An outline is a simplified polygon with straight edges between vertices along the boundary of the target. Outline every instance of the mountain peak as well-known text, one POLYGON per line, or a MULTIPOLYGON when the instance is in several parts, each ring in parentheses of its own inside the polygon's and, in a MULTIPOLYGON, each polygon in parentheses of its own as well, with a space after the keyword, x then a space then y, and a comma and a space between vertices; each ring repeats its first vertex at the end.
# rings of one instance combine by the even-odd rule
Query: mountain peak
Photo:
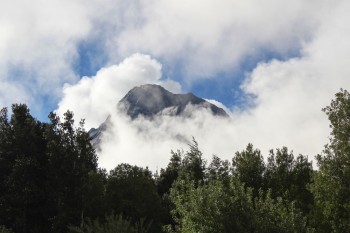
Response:
POLYGON ((167 90, 163 87, 159 85, 151 84, 147 84, 132 88, 126 95, 118 104, 119 109, 125 110, 127 114, 133 119, 137 118, 139 115, 143 115, 145 117, 152 117, 162 112, 166 112, 171 115, 181 115, 184 111, 187 105, 191 104, 191 105, 207 109, 214 115, 228 117, 228 115, 223 109, 216 106, 203 99, 198 97, 191 93, 183 94, 175 94, 167 90))

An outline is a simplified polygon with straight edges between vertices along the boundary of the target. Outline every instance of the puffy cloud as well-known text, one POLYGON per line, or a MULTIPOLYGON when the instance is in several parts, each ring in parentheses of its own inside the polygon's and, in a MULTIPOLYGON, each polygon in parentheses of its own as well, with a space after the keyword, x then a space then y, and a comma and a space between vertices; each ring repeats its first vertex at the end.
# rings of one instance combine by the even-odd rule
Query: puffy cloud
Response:
POLYGON ((144 167, 148 166, 152 171, 166 167, 171 155, 169 151, 174 150, 182 149, 186 150, 193 137, 200 143, 200 147, 205 153, 205 158, 210 159, 214 152, 224 158, 230 158, 233 153, 232 143, 228 143, 230 139, 238 138, 238 135, 231 132, 234 126, 229 118, 215 117, 207 111, 188 106, 186 111, 192 114, 186 114, 186 117, 180 116, 174 117, 167 115, 160 115, 151 120, 140 117, 133 120, 121 113, 115 112, 110 119, 111 123, 102 138, 101 149, 99 152, 99 165, 110 170, 120 163, 129 163, 144 167))
POLYGON ((350 26, 343 24, 349 17, 346 12, 350 9, 350 2, 345 1, 330 10, 323 20, 319 28, 315 33, 313 40, 303 46, 300 58, 295 58, 284 61, 274 60, 270 62, 259 64, 249 76, 243 87, 246 92, 252 94, 256 97, 254 101, 255 107, 249 111, 240 113, 237 124, 243 129, 255 132, 250 138, 258 146, 267 150, 267 146, 279 146, 286 145, 296 150, 296 152, 308 154, 312 157, 316 154, 321 152, 329 134, 327 116, 320 110, 329 104, 335 93, 342 88, 348 88, 350 83, 349 77, 350 73, 349 60, 350 48, 347 43, 350 39, 350 26))
MULTIPOLYGON (((231 159, 235 151, 243 149, 250 142, 263 151, 266 156, 269 149, 284 146, 294 149, 295 154, 302 153, 312 157, 321 152, 329 134, 328 123, 325 114, 320 110, 328 104, 335 93, 342 87, 347 88, 350 84, 348 79, 350 72, 349 60, 350 48, 347 43, 350 39, 349 26, 345 24, 350 7, 350 3, 343 1, 331 8, 313 33, 313 38, 302 44, 299 57, 283 60, 273 60, 258 64, 252 72, 248 74, 242 88, 245 94, 253 96, 248 109, 233 109, 230 113, 231 119, 216 118, 205 112, 190 109, 193 113, 190 118, 159 116, 153 121, 142 119, 131 121, 115 111, 110 111, 112 124, 104 137, 100 154, 100 164, 105 167, 112 168, 119 162, 126 162, 143 166, 148 166, 152 169, 164 167, 170 158, 169 149, 187 148, 186 143, 190 143, 192 135, 197 139, 206 159, 210 159, 214 153, 225 159, 231 159)), ((161 76, 159 63, 149 58, 145 59, 159 67, 156 72, 152 72, 158 81, 161 76)), ((128 75, 131 85, 124 89, 124 93, 140 79, 128 75)), ((117 67, 122 67, 132 57, 127 59, 117 67)), ((143 54, 134 56, 146 58, 143 54)), ((149 81, 143 76, 140 80, 149 81)), ((219 105, 214 99, 210 101, 219 105)))
POLYGON ((47 2, 38 0, 26 1, 15 0, 2 2, 0 10, 0 62, 1 72, 0 81, 2 88, 0 93, 0 97, 3 101, 1 105, 8 105, 14 102, 23 102, 27 103, 34 108, 47 100, 39 98, 43 96, 52 99, 57 99, 60 94, 63 82, 72 82, 78 79, 72 68, 72 64, 77 56, 76 49, 76 45, 79 40, 87 35, 91 27, 88 10, 86 8, 83 1, 53 1, 47 2))
POLYGON ((76 119, 86 119, 86 126, 88 129, 92 127, 97 127, 110 115, 115 112, 118 101, 131 89, 136 86, 149 83, 159 84, 175 92, 180 92, 180 86, 177 82, 169 80, 161 80, 161 64, 147 55, 139 54, 134 54, 117 65, 113 65, 102 69, 97 72, 96 76, 92 77, 83 77, 76 85, 65 85, 63 92, 63 98, 59 103, 57 113, 61 115, 68 110, 73 110, 76 117, 76 119))
POLYGON ((286 55, 296 49, 300 48, 302 44, 313 36, 314 28, 318 26, 320 19, 335 2, 323 1, 306 1, 298 0, 291 2, 272 0, 262 2, 258 0, 238 1, 227 0, 221 1, 170 0, 162 1, 146 1, 140 2, 141 7, 128 27, 121 29, 119 34, 115 36, 110 46, 117 49, 120 54, 128 54, 134 51, 141 51, 152 54, 167 60, 177 60, 181 62, 183 71, 187 79, 199 76, 208 77, 215 75, 219 71, 238 66, 248 56, 252 57, 258 56, 267 51, 272 53, 286 55))
POLYGON ((314 30, 327 9, 335 5, 337 1, 306 1, 298 0, 291 2, 285 8, 285 3, 277 0, 270 0, 262 2, 258 0, 238 1, 227 0, 216 2, 207 0, 199 2, 195 1, 155 0, 144 1, 98 0, 85 1, 79 0, 55 0, 48 2, 37 0, 30 1, 15 0, 3 2, 0 11, 0 84, 9 86, 0 93, 1 104, 6 105, 18 101, 25 101, 33 108, 44 111, 44 102, 57 102, 61 95, 61 90, 64 83, 75 84, 80 78, 75 69, 80 56, 80 44, 86 42, 97 43, 106 61, 100 62, 100 53, 90 57, 91 63, 95 62, 110 65, 118 63, 126 57, 138 52, 149 54, 158 58, 170 68, 182 74, 187 86, 191 84, 190 79, 215 76, 216 72, 237 69, 240 63, 248 57, 260 56, 264 51, 288 56, 290 51, 300 47, 303 42, 313 35, 314 30), (10 90, 17 89, 16 95, 10 90))
POLYGON ((33 108, 42 108, 43 96, 54 101, 63 96, 59 104, 59 114, 71 108, 78 118, 87 118, 87 128, 98 126, 109 114, 113 115, 117 101, 133 86, 145 83, 158 83, 177 92, 181 92, 181 86, 176 82, 162 78, 160 61, 169 69, 184 76, 175 78, 190 87, 193 78, 221 78, 216 73, 240 70, 240 64, 252 58, 277 55, 283 59, 259 63, 251 73, 247 74, 243 89, 245 93, 255 96, 247 109, 235 109, 231 112, 232 120, 225 122, 199 112, 190 119, 159 119, 157 124, 153 122, 131 123, 116 115, 115 132, 118 148, 111 148, 112 143, 106 143, 104 150, 107 158, 113 154, 106 151, 116 151, 117 161, 127 160, 126 156, 136 156, 138 147, 142 149, 144 161, 136 157, 133 161, 146 166, 148 161, 154 166, 167 160, 170 147, 176 149, 195 136, 209 158, 212 152, 226 158, 231 157, 234 151, 244 147, 248 142, 252 142, 264 150, 274 147, 286 145, 301 153, 313 154, 320 152, 328 134, 327 121, 320 109, 328 104, 334 93, 341 87, 347 88, 349 84, 349 35, 348 14, 350 7, 347 0, 312 0, 308 1, 250 0, 197 1, 191 0, 151 0, 147 1, 95 0, 90 1, 74 0, 32 1, 15 0, 2 3, 0 10, 0 105, 4 106, 14 102, 26 102, 33 108), (97 43, 106 57, 106 66, 93 77, 84 77, 80 80, 74 68, 79 58, 79 46, 84 41, 97 43), (130 55, 138 52, 149 54, 159 60, 157 61, 146 55, 130 55), (184 131, 186 136, 177 136, 184 131), (299 57, 290 58, 294 53, 299 57))

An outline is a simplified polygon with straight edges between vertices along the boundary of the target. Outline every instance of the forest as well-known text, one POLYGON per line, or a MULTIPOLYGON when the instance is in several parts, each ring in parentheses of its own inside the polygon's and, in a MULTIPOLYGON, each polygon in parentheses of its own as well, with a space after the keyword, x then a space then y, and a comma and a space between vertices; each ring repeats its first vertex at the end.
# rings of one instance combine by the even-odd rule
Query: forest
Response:
POLYGON ((204 159, 198 143, 194 138, 186 150, 171 151, 171 157, 167 167, 153 173, 149 169, 121 163, 109 172, 98 167, 96 152, 90 143, 89 136, 85 130, 83 119, 76 128, 72 112, 67 111, 62 119, 54 113, 49 113, 49 122, 41 122, 31 115, 28 107, 24 104, 12 104, 11 115, 5 107, 0 112, 0 233, 43 233, 47 232, 60 233, 156 233, 161 232, 174 233, 257 232, 261 233, 298 232, 350 232, 350 95, 348 91, 341 89, 323 110, 328 117, 331 130, 329 141, 315 158, 315 165, 307 155, 294 155, 292 150, 286 147, 270 150, 269 155, 264 155, 250 143, 245 150, 234 153, 231 161, 221 159, 214 155, 209 162, 204 159))

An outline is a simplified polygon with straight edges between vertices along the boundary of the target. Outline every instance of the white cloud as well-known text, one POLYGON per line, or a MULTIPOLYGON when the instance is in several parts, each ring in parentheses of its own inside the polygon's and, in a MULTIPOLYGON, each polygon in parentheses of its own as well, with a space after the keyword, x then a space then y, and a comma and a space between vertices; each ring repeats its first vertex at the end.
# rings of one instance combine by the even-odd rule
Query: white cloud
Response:
POLYGON ((113 168, 118 164, 123 162, 145 167, 147 166, 154 171, 158 169, 166 167, 171 155, 170 151, 180 149, 187 150, 188 144, 191 143, 192 135, 200 143, 200 147, 205 153, 206 158, 209 159, 213 153, 217 153, 225 158, 230 158, 233 153, 232 143, 228 143, 228 137, 231 139, 238 137, 230 131, 234 126, 229 119, 225 119, 214 117, 206 111, 196 110, 189 106, 187 111, 191 113, 191 117, 182 117, 160 116, 155 117, 152 121, 142 118, 138 118, 132 121, 127 117, 122 114, 114 113, 111 119, 112 124, 104 135, 102 140, 99 163, 102 167, 109 169, 113 168))
POLYGON ((259 147, 268 150, 267 146, 280 146, 285 145, 294 148, 296 152, 308 154, 313 157, 316 153, 321 153, 324 144, 328 141, 329 132, 327 116, 320 110, 329 104, 335 93, 342 88, 349 89, 350 81, 350 70, 349 61, 350 47, 347 43, 350 39, 350 26, 343 23, 349 19, 348 12, 350 8, 350 4, 347 0, 331 9, 324 18, 320 27, 315 33, 313 40, 304 45, 300 58, 296 58, 285 61, 275 61, 259 64, 250 75, 243 88, 246 92, 254 94, 256 107, 249 112, 239 115, 238 123, 242 129, 253 131, 252 140, 259 147))
MULTIPOLYGON (((130 55, 138 52, 149 54, 184 76, 182 81, 189 87, 193 78, 217 78, 216 73, 240 69, 239 64, 251 58, 262 56, 265 51, 285 57, 299 52, 299 57, 281 61, 275 60, 259 64, 246 78, 244 92, 256 95, 253 107, 246 110, 232 110, 232 121, 220 121, 200 112, 189 120, 179 119, 159 119, 158 125, 144 122, 146 128, 141 135, 136 129, 141 127, 142 123, 124 124, 122 119, 116 118, 118 131, 116 139, 118 162, 137 155, 139 147, 145 156, 141 159, 137 156, 132 161, 144 166, 149 162, 154 166, 168 160, 170 148, 187 147, 175 140, 180 132, 186 132, 186 141, 194 135, 209 158, 213 152, 228 159, 237 150, 252 142, 263 150, 286 145, 298 152, 313 155, 320 152, 328 134, 327 121, 320 109, 328 104, 333 95, 340 87, 349 88, 350 29, 348 23, 349 1, 343 0, 297 0, 288 2, 277 0, 232 0, 215 1, 173 0, 126 1, 116 0, 53 0, 49 2, 38 0, 28 1, 14 0, 2 2, 0 10, 0 105, 5 106, 15 102, 27 102, 31 108, 43 105, 42 95, 54 100, 63 95, 57 112, 62 113, 68 108, 74 111, 77 118, 87 118, 87 128, 99 125, 109 114, 113 114, 118 100, 133 86, 145 83, 159 83, 176 92, 181 92, 180 83, 161 79, 161 64, 147 55, 130 55), (97 41, 107 55, 107 65, 94 76, 80 79, 73 69, 78 57, 79 42, 92 40, 97 41), (67 83, 61 94, 63 83, 67 83)), ((110 148, 106 143, 105 152, 110 148)))
POLYGON ((215 76, 216 72, 237 69, 240 62, 248 56, 255 56, 266 50, 276 53, 285 54, 299 46, 311 36, 326 10, 335 5, 337 1, 330 2, 325 0, 309 1, 297 0, 289 3, 287 8, 282 1, 276 0, 261 1, 257 0, 239 1, 226 0, 217 2, 207 0, 199 2, 192 0, 185 1, 165 0, 158 1, 151 0, 147 1, 95 0, 88 1, 76 0, 54 0, 47 2, 39 0, 28 1, 22 0, 2 2, 0 10, 0 65, 1 73, 0 84, 12 87, 0 93, 0 98, 5 105, 23 99, 32 107, 42 106, 45 101, 41 99, 43 95, 51 101, 56 101, 60 96, 63 83, 75 84, 79 78, 74 69, 79 55, 79 44, 84 41, 96 40, 106 56, 106 63, 110 65, 118 63, 126 57, 138 52, 146 53, 165 61, 171 69, 180 69, 188 86, 196 76, 209 77, 215 76), (23 98, 13 95, 10 91, 13 88, 20 88, 23 98))
POLYGON ((313 36, 314 28, 318 26, 320 19, 330 7, 336 4, 336 2, 322 1, 307 1, 299 0, 287 2, 276 0, 261 1, 257 0, 239 1, 226 0, 222 1, 205 0, 200 2, 193 0, 164 0, 162 1, 148 1, 140 2, 141 7, 132 20, 133 24, 128 24, 128 27, 120 29, 120 33, 114 37, 114 41, 110 45, 113 52, 117 50, 119 54, 127 55, 135 51, 141 51, 161 57, 166 60, 179 60, 183 64, 182 68, 187 78, 194 78, 198 76, 209 77, 220 71, 237 66, 243 60, 248 56, 255 56, 264 51, 285 54, 301 47, 302 44, 313 36))
MULTIPOLYGON (((247 75, 245 83, 242 87, 246 94, 252 94, 256 97, 251 108, 240 110, 234 109, 231 113, 231 119, 224 119, 216 118, 202 111, 193 111, 192 118, 173 118, 166 116, 157 118, 152 122, 142 119, 132 122, 121 115, 111 111, 113 124, 103 142, 100 162, 103 167, 112 168, 118 163, 126 162, 143 166, 148 166, 152 169, 164 167, 169 160, 170 154, 170 149, 187 148, 186 143, 190 142, 193 135, 197 140, 208 161, 214 153, 225 159, 231 159, 235 151, 243 149, 250 142, 263 151, 266 156, 268 149, 286 146, 294 150, 296 154, 303 153, 311 158, 321 152, 329 134, 328 122, 325 115, 320 109, 328 105, 334 94, 342 87, 347 88, 349 84, 350 67, 349 62, 350 46, 346 45, 350 38, 350 27, 345 24, 350 7, 350 3, 344 1, 333 7, 314 32, 313 39, 302 45, 300 57, 283 61, 273 60, 269 62, 259 64, 251 73, 247 75)), ((158 64, 157 72, 151 72, 158 80, 161 76, 159 63, 153 60, 154 64, 158 64)), ((130 87, 139 79, 129 75, 130 79, 130 87)), ((117 67, 121 68, 131 57, 117 67)), ((145 58, 145 55, 136 55, 145 58)), ((146 60, 151 61, 148 56, 146 60)))
POLYGON ((33 108, 45 102, 38 97, 43 95, 55 100, 60 94, 63 82, 72 82, 78 79, 72 68, 72 64, 77 56, 76 51, 77 42, 88 34, 92 24, 89 20, 89 14, 82 1, 66 1, 56 0, 48 2, 37 0, 29 1, 14 0, 12 1, 3 1, 0 10, 0 59, 1 75, 0 82, 2 87, 8 87, 0 92, 0 99, 4 99, 2 106, 11 104, 19 101, 28 103, 33 108), (13 93, 13 89, 19 90, 13 93))
POLYGON ((149 83, 160 84, 172 91, 176 92, 180 92, 180 86, 177 82, 169 80, 161 80, 161 64, 147 55, 139 54, 134 54, 123 61, 118 65, 114 65, 104 68, 97 72, 96 76, 92 77, 83 77, 76 85, 65 85, 63 92, 63 97, 58 105, 59 107, 57 111, 61 116, 66 110, 73 110, 77 120, 85 118, 87 129, 94 127, 98 127, 107 117, 115 112, 118 101, 131 89, 136 86, 149 83))

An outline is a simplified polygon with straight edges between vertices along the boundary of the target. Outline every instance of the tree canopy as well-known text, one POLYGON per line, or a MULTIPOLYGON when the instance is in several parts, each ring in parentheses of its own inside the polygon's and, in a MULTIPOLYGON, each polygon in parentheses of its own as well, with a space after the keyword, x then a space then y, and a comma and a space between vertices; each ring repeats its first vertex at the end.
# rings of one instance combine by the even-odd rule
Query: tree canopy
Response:
POLYGON ((53 113, 49 113, 49 122, 40 122, 31 115, 27 106, 23 104, 13 104, 10 116, 6 108, 0 109, 0 232, 9 233, 51 232, 56 233, 103 233, 114 232, 118 233, 197 232, 203 233, 228 232, 270 233, 279 232, 332 232, 343 233, 350 232, 350 97, 349 91, 341 90, 324 110, 329 119, 331 131, 329 142, 316 158, 318 166, 315 170, 307 155, 296 155, 286 147, 270 150, 269 154, 264 156, 261 151, 249 143, 244 150, 233 153, 232 160, 223 160, 215 154, 210 161, 204 159, 199 143, 193 138, 187 151, 180 150, 172 152, 167 167, 153 173, 149 169, 123 163, 108 172, 98 167, 96 154, 82 120, 76 127, 72 111, 67 111, 62 119, 53 113))

